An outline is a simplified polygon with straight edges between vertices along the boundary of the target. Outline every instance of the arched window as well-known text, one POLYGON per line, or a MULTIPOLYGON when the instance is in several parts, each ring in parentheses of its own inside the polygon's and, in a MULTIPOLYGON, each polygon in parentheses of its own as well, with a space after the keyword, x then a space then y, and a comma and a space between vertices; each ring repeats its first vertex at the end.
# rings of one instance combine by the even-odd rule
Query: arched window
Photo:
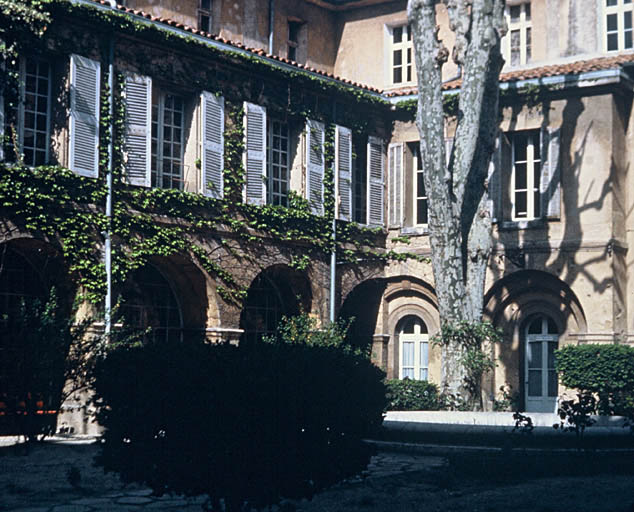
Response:
POLYGON ((399 368, 399 379, 407 378, 417 380, 428 380, 429 350, 429 339, 428 330, 426 325, 418 316, 408 315, 399 322, 397 329, 399 344, 400 361, 399 368))
POLYGON ((141 329, 151 328, 150 336, 153 341, 181 340, 183 327, 181 310, 171 287, 166 279, 154 266, 148 264, 136 271, 132 277, 126 284, 122 293, 122 300, 121 315, 126 326, 141 329))
POLYGON ((525 398, 526 410, 530 412, 554 412, 558 393, 558 381, 555 366, 555 351, 558 347, 559 335, 557 326, 551 318, 545 315, 539 315, 529 319, 525 329, 526 350, 525 357, 525 398))
POLYGON ((308 311, 310 304, 310 285, 303 274, 287 267, 280 265, 266 269, 257 276, 250 286, 241 316, 240 325, 244 332, 240 342, 253 343, 258 342, 265 336, 274 334, 282 317, 298 315, 302 309, 308 311))

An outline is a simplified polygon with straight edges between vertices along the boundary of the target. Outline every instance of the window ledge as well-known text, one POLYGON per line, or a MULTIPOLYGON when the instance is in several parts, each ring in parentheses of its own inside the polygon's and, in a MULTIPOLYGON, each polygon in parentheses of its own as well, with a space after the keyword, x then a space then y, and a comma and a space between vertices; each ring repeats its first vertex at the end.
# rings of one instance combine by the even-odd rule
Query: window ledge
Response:
POLYGON ((538 219, 518 221, 504 221, 498 224, 499 230, 510 230, 533 229, 539 229, 543 228, 547 226, 547 220, 544 218, 540 218, 538 219))
POLYGON ((425 235, 429 235, 429 230, 427 226, 409 226, 407 227, 402 227, 400 231, 402 235, 420 236, 425 235))

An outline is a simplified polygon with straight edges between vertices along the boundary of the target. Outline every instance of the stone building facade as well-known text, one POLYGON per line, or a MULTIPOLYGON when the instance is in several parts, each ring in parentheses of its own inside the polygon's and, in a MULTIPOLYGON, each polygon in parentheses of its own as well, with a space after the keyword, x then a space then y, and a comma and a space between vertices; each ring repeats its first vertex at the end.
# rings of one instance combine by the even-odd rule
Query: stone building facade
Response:
MULTIPOLYGON (((82 178, 80 190, 103 187, 111 160, 115 178, 113 242, 121 263, 115 270, 114 295, 122 300, 120 321, 153 329, 153 336, 168 339, 201 332, 211 341, 252 342, 272 331, 282 315, 304 311, 325 323, 332 308, 338 318, 356 318, 350 332, 372 349, 372 357, 393 378, 440 380, 440 352, 429 343, 439 324, 426 223, 426 205, 413 111, 416 81, 405 0, 187 0, 129 0, 122 5, 82 0, 57 4, 45 36, 20 48, 20 58, 11 65, 19 79, 12 91, 5 87, 2 101, 5 164, 20 159, 29 169, 48 164, 45 184, 65 187, 70 181, 66 168, 82 178), (333 213, 336 217, 338 243, 333 274, 330 232, 333 213), (112 127, 112 161, 107 148, 112 127)), ((500 363, 485 385, 489 407, 502 386, 510 386, 523 411, 553 411, 560 390, 553 367, 553 349, 571 343, 631 343, 634 332, 633 281, 629 279, 632 224, 629 181, 632 99, 632 4, 621 0, 570 2, 566 0, 507 0, 508 33, 503 42, 501 135, 491 169, 490 189, 495 245, 487 276, 485 317, 505 332, 506 343, 496 349, 500 363)), ((36 215, 32 203, 3 201, 1 284, 2 314, 11 317, 20 297, 41 296, 54 284, 69 297, 88 292, 103 293, 104 270, 91 270, 71 250, 77 238, 63 221, 71 208, 87 208, 86 214, 104 215, 105 195, 94 194, 92 207, 76 203, 61 212, 43 207, 40 213, 60 223, 56 230, 36 215)), ((460 70, 449 63, 444 70, 446 95, 459 92, 460 70)), ((446 14, 439 6, 440 36, 451 47, 446 14)), ((86 242, 100 255, 104 242, 98 229, 86 242)), ((70 406, 65 421, 76 423, 81 406, 70 406)), ((445 128, 448 148, 452 141, 452 117, 445 128)), ((5 355, 16 348, 4 338, 5 355)))

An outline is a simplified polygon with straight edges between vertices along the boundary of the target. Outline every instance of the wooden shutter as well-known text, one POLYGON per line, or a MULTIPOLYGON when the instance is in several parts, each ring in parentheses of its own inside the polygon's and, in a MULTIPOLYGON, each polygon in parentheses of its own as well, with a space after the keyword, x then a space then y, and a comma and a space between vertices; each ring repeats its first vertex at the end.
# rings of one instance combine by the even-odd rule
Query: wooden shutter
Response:
POLYGON ((312 120, 307 120, 306 127, 306 140, 307 196, 312 212, 317 215, 323 215, 323 206, 324 186, 323 182, 325 166, 324 153, 325 129, 324 124, 320 122, 312 120))
POLYGON ((245 162, 246 180, 244 192, 246 203, 261 205, 266 203, 266 108, 245 101, 244 107, 245 145, 245 162))
POLYGON ((347 221, 352 221, 352 133, 350 129, 340 126, 336 126, 335 153, 335 182, 337 202, 336 207, 336 218, 347 221))
POLYGON ((488 185, 487 189, 489 209, 492 222, 498 222, 501 218, 501 200, 500 196, 501 192, 501 175, 502 171, 501 166, 501 135, 496 140, 495 149, 491 156, 491 159, 488 170, 488 185))
POLYGON ((383 140, 379 138, 370 136, 368 139, 367 152, 367 176, 368 182, 367 189, 368 193, 367 200, 367 212, 368 224, 374 226, 384 226, 384 173, 383 140))
POLYGON ((129 184, 149 187, 151 184, 151 116, 152 82, 150 77, 129 73, 125 77, 124 97, 126 112, 125 145, 124 143, 126 178, 129 184))
POLYGON ((561 214, 561 190, 560 159, 560 129, 549 131, 543 128, 540 133, 541 137, 540 145, 541 145, 542 168, 540 184, 541 210, 542 217, 550 219, 559 219, 561 214))
POLYGON ((389 227, 396 228, 401 227, 403 223, 403 143, 397 143, 395 144, 390 144, 388 150, 388 186, 389 208, 389 227))
POLYGON ((201 193, 207 196, 215 198, 223 198, 224 141, 224 98, 205 91, 201 95, 201 193))
POLYGON ((70 116, 69 139, 69 166, 71 170, 80 175, 90 177, 98 177, 99 151, 99 115, 100 93, 100 62, 72 54, 70 61, 70 116))

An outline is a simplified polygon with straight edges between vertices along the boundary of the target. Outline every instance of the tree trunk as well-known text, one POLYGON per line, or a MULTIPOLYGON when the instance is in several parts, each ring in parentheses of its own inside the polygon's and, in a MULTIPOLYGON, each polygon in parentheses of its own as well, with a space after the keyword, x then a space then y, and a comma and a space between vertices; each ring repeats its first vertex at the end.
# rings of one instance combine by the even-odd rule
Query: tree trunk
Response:
MULTIPOLYGON (((408 0, 409 23, 413 30, 413 40, 419 92, 417 119, 425 183, 429 198, 429 227, 433 269, 441 323, 454 323, 459 321, 478 322, 482 319, 483 299, 486 268, 491 250, 491 215, 486 191, 488 169, 498 132, 498 80, 503 61, 500 52, 500 39, 505 30, 504 0, 443 0, 449 13, 450 27, 456 36, 452 59, 462 68, 462 81, 453 150, 446 166, 442 85, 442 68, 448 57, 448 51, 437 37, 436 10, 439 0, 408 0)), ((463 370, 459 364, 461 346, 444 346, 442 357, 442 384, 449 393, 462 392, 463 370)))

